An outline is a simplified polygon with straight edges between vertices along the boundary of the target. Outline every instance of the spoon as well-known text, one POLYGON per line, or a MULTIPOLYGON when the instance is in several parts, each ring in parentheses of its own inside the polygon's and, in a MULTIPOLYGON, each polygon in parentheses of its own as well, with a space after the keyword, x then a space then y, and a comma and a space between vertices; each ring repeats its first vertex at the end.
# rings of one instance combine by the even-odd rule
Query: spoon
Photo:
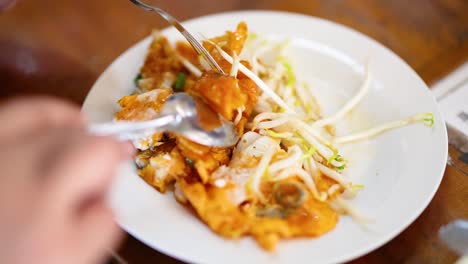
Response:
POLYGON ((159 116, 151 120, 131 122, 129 121, 119 121, 97 124, 92 124, 88 127, 88 131, 95 135, 109 135, 114 136, 121 140, 137 140, 151 135, 156 132, 171 132, 185 137, 190 140, 203 145, 219 147, 227 147, 235 145, 238 139, 234 124, 223 119, 209 109, 204 103, 199 100, 195 100, 186 93, 177 93, 168 98, 164 105, 159 116))

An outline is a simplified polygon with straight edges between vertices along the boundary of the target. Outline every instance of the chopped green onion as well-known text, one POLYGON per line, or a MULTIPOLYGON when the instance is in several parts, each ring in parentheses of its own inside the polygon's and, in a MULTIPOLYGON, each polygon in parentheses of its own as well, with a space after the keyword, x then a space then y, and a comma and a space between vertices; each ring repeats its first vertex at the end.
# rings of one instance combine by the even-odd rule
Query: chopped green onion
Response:
POLYGON ((139 81, 143 78, 142 73, 138 73, 134 79, 134 83, 136 87, 137 86, 138 88, 139 84, 139 81))
POLYGON ((174 89, 177 92, 183 91, 183 89, 185 84, 186 76, 184 73, 179 73, 177 77, 174 89))

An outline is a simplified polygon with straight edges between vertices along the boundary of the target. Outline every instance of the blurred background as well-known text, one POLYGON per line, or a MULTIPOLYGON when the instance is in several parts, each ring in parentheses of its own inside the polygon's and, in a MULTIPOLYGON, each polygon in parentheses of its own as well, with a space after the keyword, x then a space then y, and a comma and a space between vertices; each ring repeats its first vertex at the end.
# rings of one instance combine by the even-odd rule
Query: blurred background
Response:
MULTIPOLYGON (((126 0, 86 0, 74 1, 52 0, 21 0, 0 13, 0 99, 23 94, 43 94, 54 95, 81 104, 90 88, 99 75, 118 55, 150 33, 152 29, 166 27, 167 23, 156 15, 142 11, 126 0)), ((394 0, 239 0, 181 0, 151 1, 181 20, 221 12, 251 9, 266 9, 301 13, 323 18, 343 24, 372 37, 398 54, 430 85, 443 79, 468 60, 468 0, 428 0, 422 1, 394 0)), ((468 198, 467 164, 461 161, 462 153, 450 146, 451 164, 447 169, 441 188, 431 204, 412 226, 391 242, 378 250, 356 261, 355 263, 451 263, 457 258, 437 238, 437 231, 440 226, 457 217, 468 217, 468 208, 465 202, 468 198)), ((175 260, 149 249, 130 236, 117 254, 130 263, 180 263, 175 260)), ((0 0, 0 8, 5 7, 6 0, 0 0)), ((468 79, 466 71, 460 77, 468 79)))
MULTIPOLYGON (((20 93, 41 92, 52 93, 81 103, 89 88, 98 76, 113 59, 133 44, 149 34, 152 29, 166 27, 167 23, 157 16, 138 9, 127 0, 88 0, 72 1, 50 0, 19 0, 15 5, 0 15, 0 82, 2 86, 0 96, 6 96, 20 93)), ((431 84, 464 62, 468 57, 468 0, 432 0, 418 1, 396 0, 353 0, 349 1, 339 0, 222 0, 181 0, 159 1, 149 0, 182 20, 219 12, 248 9, 268 9, 302 13, 328 19, 349 26, 374 38, 394 51, 409 63, 422 77, 427 83, 431 84)))

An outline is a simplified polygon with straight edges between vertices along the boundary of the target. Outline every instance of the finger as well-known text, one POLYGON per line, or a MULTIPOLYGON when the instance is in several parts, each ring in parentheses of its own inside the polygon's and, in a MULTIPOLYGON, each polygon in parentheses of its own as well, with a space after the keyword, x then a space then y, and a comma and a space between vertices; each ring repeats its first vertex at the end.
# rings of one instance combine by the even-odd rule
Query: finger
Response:
POLYGON ((50 177, 51 172, 57 165, 57 157, 60 157, 64 151, 69 147, 70 143, 88 137, 83 131, 70 128, 58 128, 54 129, 49 129, 45 131, 37 131, 36 134, 14 140, 9 140, 0 144, 0 160, 4 161, 9 160, 1 167, 5 177, 10 177, 10 179, 25 180, 35 185, 39 184, 43 185, 47 182, 43 180, 50 177), (25 164, 28 166, 21 166, 25 164))
POLYGON ((35 191, 47 193, 46 190, 41 190, 46 183, 45 179, 50 177, 50 169, 56 167, 56 159, 67 145, 69 141, 75 138, 81 138, 85 136, 84 132, 68 128, 69 129, 52 129, 45 131, 39 131, 34 135, 14 140, 8 140, 0 144, 0 162, 2 170, 1 176, 7 184, 0 185, 0 197, 5 193, 15 192, 10 187, 16 184, 32 189, 38 189, 35 191))
POLYGON ((114 221, 114 216, 111 210, 103 203, 97 203, 87 209, 75 227, 79 234, 77 234, 79 245, 75 245, 82 250, 83 263, 101 263, 108 253, 107 251, 112 248, 116 247, 123 237, 123 233, 114 221))
POLYGON ((2 125, 2 129, 0 131, 0 139, 6 141, 12 138, 21 138, 44 128, 62 126, 84 126, 84 118, 77 107, 67 102, 56 99, 45 97, 36 97, 34 98, 25 98, 17 99, 7 102, 0 106, 0 121, 2 125))
POLYGON ((121 161, 130 158, 133 154, 133 149, 130 148, 128 143, 119 142, 109 137, 102 137, 88 136, 81 139, 76 139, 63 149, 55 161, 55 165, 51 170, 51 175, 50 179, 52 187, 50 193, 57 196, 56 198, 63 202, 76 209, 80 207, 82 203, 90 199, 104 195, 107 191, 116 172, 116 170, 121 161))

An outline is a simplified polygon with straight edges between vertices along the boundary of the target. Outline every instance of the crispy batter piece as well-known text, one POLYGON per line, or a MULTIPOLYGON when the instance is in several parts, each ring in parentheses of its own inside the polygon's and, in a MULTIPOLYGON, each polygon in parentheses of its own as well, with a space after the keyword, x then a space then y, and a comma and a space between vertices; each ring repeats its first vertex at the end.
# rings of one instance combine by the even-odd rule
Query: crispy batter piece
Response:
MULTIPOLYGON (((238 132, 243 132, 243 127, 251 113, 254 106, 258 99, 259 91, 256 84, 242 73, 238 74, 237 78, 227 76, 223 76, 214 71, 206 71, 203 75, 193 86, 187 87, 186 91, 193 95, 203 98, 210 107, 215 111, 219 113, 225 118, 232 121, 235 118, 236 110, 242 107, 244 108, 243 117, 238 126, 238 132)), ((241 53, 248 34, 247 26, 244 22, 240 22, 235 32, 228 31, 223 35, 210 40, 218 45, 231 55, 241 53)), ((185 43, 178 43, 176 49, 180 55, 187 59, 193 64, 201 68, 197 55, 191 47, 185 43)), ((204 41, 204 46, 223 69, 226 73, 230 72, 232 66, 219 54, 214 45, 208 41, 204 41)), ((248 61, 240 61, 245 66, 250 68, 248 61)))
POLYGON ((121 98, 118 102, 122 109, 115 115, 116 120, 136 121, 149 120, 155 117, 161 110, 168 97, 172 95, 172 91, 168 89, 156 89, 145 93, 132 95, 121 98))
MULTIPOLYGON (((166 100, 172 93, 172 91, 167 89, 154 89, 154 90, 141 94, 126 96, 120 99, 118 103, 121 107, 121 110, 115 114, 115 120, 136 121, 150 120, 159 114, 166 100)), ((162 139, 164 133, 158 132, 149 137, 140 139, 138 146, 139 149, 147 149, 158 145, 162 139)))
POLYGON ((335 227, 338 220, 338 214, 329 208, 327 204, 316 200, 310 194, 308 199, 303 206, 288 213, 286 217, 265 217, 257 216, 256 211, 260 209, 252 205, 248 207, 238 207, 231 204, 228 197, 228 188, 218 188, 200 183, 188 183, 181 179, 180 184, 181 189, 186 197, 201 219, 215 232, 224 237, 233 239, 248 235, 252 235, 263 248, 270 251, 274 250, 277 243, 280 238, 304 237, 315 237, 323 234, 331 230, 335 227))
POLYGON ((225 76, 213 71, 209 71, 204 73, 194 86, 189 92, 190 94, 201 97, 214 111, 219 113, 228 120, 232 120, 236 109, 245 105, 248 99, 247 95, 243 93, 236 78, 229 76, 225 76))
POLYGON ((200 183, 189 183, 181 179, 180 186, 182 191, 201 219, 214 231, 224 237, 229 238, 238 238, 245 234, 249 230, 250 220, 238 207, 231 204, 226 194, 225 190, 200 183))
MULTIPOLYGON (((217 37, 213 38, 203 42, 203 45, 207 51, 211 54, 214 59, 223 70, 225 73, 229 73, 231 69, 231 63, 227 62, 220 54, 215 46, 216 45, 232 56, 240 55, 244 46, 246 40, 248 36, 248 30, 247 25, 243 22, 238 24, 235 32, 227 31, 224 35, 217 37)), ((246 67, 251 68, 249 62, 241 59, 240 63, 246 67)), ((238 79, 247 79, 249 78, 242 73, 238 71, 238 79)))
POLYGON ((156 33, 153 41, 151 44, 143 66, 140 71, 141 79, 139 82, 139 86, 143 91, 147 91, 163 87, 171 88, 176 79, 177 73, 184 70, 183 66, 178 58, 177 58, 175 49, 170 44, 166 38, 156 33))
POLYGON ((217 169, 220 165, 225 165, 229 162, 231 150, 230 148, 223 148, 209 147, 198 144, 183 137, 176 136, 176 140, 177 146, 180 150, 182 155, 192 161, 194 167, 198 173, 202 182, 206 182, 209 180, 211 173, 217 169))
MULTIPOLYGON (((237 25, 235 32, 227 31, 224 35, 210 39, 211 42, 215 43, 232 56, 235 54, 239 55, 243 48, 246 40, 248 36, 248 28, 246 22, 242 22, 237 25)), ((203 44, 208 51, 213 55, 215 59, 224 60, 214 47, 209 41, 205 41, 203 44)))
POLYGON ((253 107, 257 103, 259 93, 257 85, 249 79, 239 77, 239 79, 229 76, 225 76, 213 71, 209 71, 204 73, 200 79, 189 89, 185 91, 194 96, 202 98, 212 110, 222 115, 227 120, 233 121, 235 120, 239 110, 243 110, 241 119, 237 124, 238 133, 242 135, 245 124, 252 113, 253 107))
POLYGON ((149 184, 154 187, 159 191, 163 193, 166 191, 168 185, 173 182, 178 178, 187 176, 190 172, 190 169, 185 162, 184 158, 179 152, 178 148, 174 147, 169 151, 165 151, 163 146, 162 150, 157 150, 151 154, 148 158, 146 166, 139 170, 139 175, 149 184))

